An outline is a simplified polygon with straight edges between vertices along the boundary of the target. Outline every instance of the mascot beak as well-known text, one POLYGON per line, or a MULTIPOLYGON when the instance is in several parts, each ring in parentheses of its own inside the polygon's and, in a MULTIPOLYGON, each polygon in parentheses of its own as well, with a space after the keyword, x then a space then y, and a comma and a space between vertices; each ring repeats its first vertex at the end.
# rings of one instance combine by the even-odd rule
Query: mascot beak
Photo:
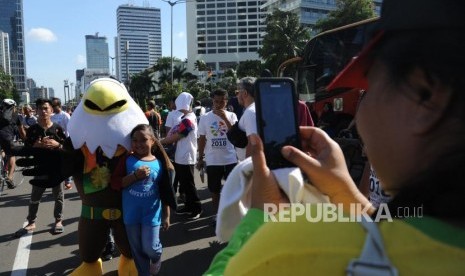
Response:
POLYGON ((82 102, 84 110, 88 113, 96 115, 106 115, 118 113, 125 111, 129 108, 129 102, 130 98, 129 94, 124 86, 120 83, 111 79, 99 79, 91 83, 91 84, 83 97, 82 102))

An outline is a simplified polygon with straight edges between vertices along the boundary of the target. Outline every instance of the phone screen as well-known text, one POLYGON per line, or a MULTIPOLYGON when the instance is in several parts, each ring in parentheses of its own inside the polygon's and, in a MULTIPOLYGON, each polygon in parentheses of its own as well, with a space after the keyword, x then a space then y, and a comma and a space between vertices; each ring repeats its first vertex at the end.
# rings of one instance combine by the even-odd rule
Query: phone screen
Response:
POLYGON ((281 148, 286 145, 291 145, 300 148, 299 128, 297 122, 297 98, 294 89, 293 80, 285 78, 277 78, 273 79, 258 79, 256 82, 256 97, 257 127, 264 144, 265 155, 267 160, 267 164, 271 169, 285 167, 296 166, 283 158, 281 154, 281 148))

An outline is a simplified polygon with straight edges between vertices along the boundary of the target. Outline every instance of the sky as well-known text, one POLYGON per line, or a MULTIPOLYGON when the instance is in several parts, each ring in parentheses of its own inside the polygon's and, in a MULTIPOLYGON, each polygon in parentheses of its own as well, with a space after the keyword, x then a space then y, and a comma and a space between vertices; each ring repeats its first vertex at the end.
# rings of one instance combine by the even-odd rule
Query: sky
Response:
MULTIPOLYGON (((55 90, 55 95, 64 101, 64 80, 69 80, 70 83, 76 83, 75 73, 77 69, 82 69, 86 67, 85 35, 94 35, 98 32, 100 36, 106 36, 109 47, 109 54, 114 57, 114 38, 117 34, 116 17, 116 11, 118 6, 126 4, 132 4, 136 6, 144 6, 144 4, 161 9, 162 47, 162 56, 170 56, 170 5, 160 0, 70 0, 23 0, 23 7, 27 76, 35 81, 37 86, 51 87, 55 90)), ((173 6, 173 56, 182 60, 187 58, 186 26, 185 17, 187 4, 181 3, 173 6)))

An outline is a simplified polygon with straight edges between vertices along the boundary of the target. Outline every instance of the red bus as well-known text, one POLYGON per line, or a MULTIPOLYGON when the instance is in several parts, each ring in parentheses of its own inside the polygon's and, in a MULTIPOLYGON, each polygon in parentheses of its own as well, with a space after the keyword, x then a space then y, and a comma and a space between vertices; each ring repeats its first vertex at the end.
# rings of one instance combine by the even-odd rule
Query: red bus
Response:
POLYGON ((359 53, 367 40, 370 28, 375 24, 378 18, 372 18, 321 33, 308 41, 302 56, 285 61, 278 70, 278 74, 293 77, 296 82, 296 87, 299 94, 299 99, 308 103, 312 106, 319 117, 326 102, 332 103, 333 109, 336 115, 337 119, 336 133, 346 128, 353 118, 355 114, 361 93, 360 89, 342 88, 327 92, 326 87, 349 62, 354 57, 359 53), (290 67, 297 69, 295 74, 285 72, 290 67))

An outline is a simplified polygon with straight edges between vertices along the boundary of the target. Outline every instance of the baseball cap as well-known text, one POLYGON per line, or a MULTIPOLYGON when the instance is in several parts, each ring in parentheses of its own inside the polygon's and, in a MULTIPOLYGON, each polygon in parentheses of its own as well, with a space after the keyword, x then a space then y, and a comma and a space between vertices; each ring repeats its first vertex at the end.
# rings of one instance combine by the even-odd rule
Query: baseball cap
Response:
POLYGON ((372 63, 372 51, 380 42, 385 36, 386 32, 404 31, 454 29, 461 30, 465 28, 465 22, 464 18, 465 10, 465 1, 461 0, 384 0, 381 9, 381 15, 372 33, 372 37, 359 54, 351 60, 347 66, 340 72, 326 88, 329 91, 338 88, 354 88, 367 89, 368 85, 366 78, 366 74, 372 63))

